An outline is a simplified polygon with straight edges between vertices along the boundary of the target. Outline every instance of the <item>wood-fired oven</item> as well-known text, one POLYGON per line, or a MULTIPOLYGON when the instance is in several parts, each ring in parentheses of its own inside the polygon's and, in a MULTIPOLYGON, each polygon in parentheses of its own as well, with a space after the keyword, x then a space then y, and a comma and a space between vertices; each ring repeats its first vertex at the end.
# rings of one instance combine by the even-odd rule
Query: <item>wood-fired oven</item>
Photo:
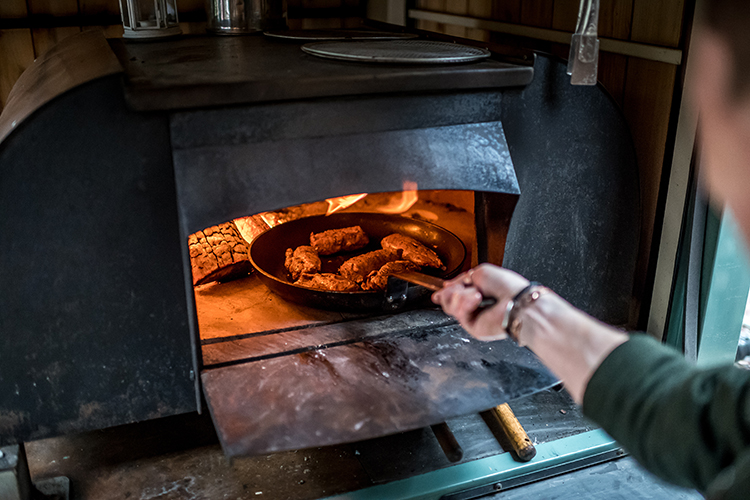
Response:
POLYGON ((232 38, 195 36, 153 43, 131 43, 87 32, 62 42, 20 78, 0 119, 0 333, 0 445, 209 409, 226 454, 236 456, 354 441, 439 423, 450 417, 474 413, 556 383, 530 352, 507 341, 480 344, 423 298, 396 310, 387 305, 363 311, 300 305, 273 294, 254 272, 231 281, 194 286, 188 244, 190 235, 233 220, 264 220, 270 225, 324 211, 330 198, 369 193, 340 214, 364 212, 436 224, 459 236, 468 251, 462 268, 484 261, 501 263, 551 287, 577 306, 610 323, 627 324, 638 237, 638 186, 632 142, 619 111, 601 88, 570 87, 562 63, 544 55, 517 53, 463 65, 374 65, 318 59, 301 51, 298 44, 256 36, 232 38), (393 211, 408 191, 414 195, 411 206, 393 211))

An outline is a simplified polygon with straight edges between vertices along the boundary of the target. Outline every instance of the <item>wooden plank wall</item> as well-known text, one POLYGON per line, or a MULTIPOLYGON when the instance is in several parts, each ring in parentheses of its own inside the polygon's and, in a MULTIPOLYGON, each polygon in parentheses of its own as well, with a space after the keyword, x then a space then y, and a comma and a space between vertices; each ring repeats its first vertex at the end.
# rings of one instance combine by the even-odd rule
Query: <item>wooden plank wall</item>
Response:
MULTIPOLYGON (((599 79, 623 110, 635 142, 639 166, 643 223, 633 305, 633 320, 637 315, 647 286, 646 279, 655 221, 657 202, 668 137, 673 98, 680 68, 670 64, 602 52, 599 64, 599 79)), ((683 48, 682 35, 686 0, 601 0, 599 36, 673 48, 683 48)), ((468 12, 470 16, 517 24, 571 32, 575 30, 580 0, 417 0, 417 8, 448 13, 468 12)), ((487 40, 526 45, 553 53, 567 59, 569 46, 520 39, 481 30, 461 28, 417 20, 417 28, 452 34, 478 40, 487 40)))

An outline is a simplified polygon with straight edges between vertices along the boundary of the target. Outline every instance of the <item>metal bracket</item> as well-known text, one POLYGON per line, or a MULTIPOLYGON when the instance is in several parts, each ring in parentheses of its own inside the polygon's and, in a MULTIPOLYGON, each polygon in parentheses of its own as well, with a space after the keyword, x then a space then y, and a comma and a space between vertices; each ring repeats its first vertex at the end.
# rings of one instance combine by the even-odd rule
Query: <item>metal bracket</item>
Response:
POLYGON ((22 445, 14 445, 0 448, 0 497, 4 500, 29 500, 32 491, 32 487, 25 453, 22 445))
POLYGON ((5 500, 61 500, 69 500, 69 481, 67 477, 58 477, 41 480, 32 484, 25 451, 23 444, 19 444, 0 448, 0 499, 5 500))

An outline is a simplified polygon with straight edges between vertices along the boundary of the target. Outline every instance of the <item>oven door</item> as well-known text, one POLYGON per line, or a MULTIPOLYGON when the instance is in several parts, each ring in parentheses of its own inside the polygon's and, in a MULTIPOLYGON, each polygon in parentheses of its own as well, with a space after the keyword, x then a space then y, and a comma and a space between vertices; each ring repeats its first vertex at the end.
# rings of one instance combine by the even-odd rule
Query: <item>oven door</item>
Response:
POLYGON ((540 363, 532 353, 509 340, 482 342, 475 340, 450 318, 438 310, 424 309, 389 316, 355 320, 334 324, 267 334, 232 341, 230 345, 213 344, 203 348, 230 349, 237 360, 203 369, 201 376, 204 393, 225 452, 229 456, 252 455, 356 441, 432 425, 453 417, 479 412, 508 401, 555 385, 558 381, 540 363))

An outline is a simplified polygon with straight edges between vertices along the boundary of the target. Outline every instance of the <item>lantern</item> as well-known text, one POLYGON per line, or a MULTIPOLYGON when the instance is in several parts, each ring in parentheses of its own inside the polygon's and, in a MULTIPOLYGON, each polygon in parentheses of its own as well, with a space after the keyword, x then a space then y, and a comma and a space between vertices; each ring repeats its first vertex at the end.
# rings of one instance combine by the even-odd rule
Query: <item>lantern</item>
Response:
POLYGON ((140 39, 158 38, 178 35, 182 33, 178 23, 178 17, 176 0, 120 0, 120 8, 123 22, 125 38, 140 39))

